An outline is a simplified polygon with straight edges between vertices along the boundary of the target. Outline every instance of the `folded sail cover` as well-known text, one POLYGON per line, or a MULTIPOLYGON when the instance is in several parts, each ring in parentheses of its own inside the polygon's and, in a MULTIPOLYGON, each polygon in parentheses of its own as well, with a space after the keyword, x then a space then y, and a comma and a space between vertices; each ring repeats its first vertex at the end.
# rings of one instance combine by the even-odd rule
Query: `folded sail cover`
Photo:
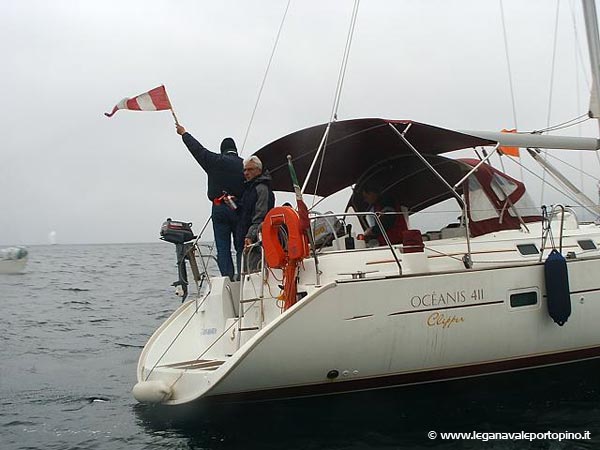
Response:
POLYGON ((172 108, 164 86, 164 84, 147 92, 131 98, 125 98, 116 105, 110 113, 104 113, 108 117, 112 117, 116 111, 123 109, 142 111, 149 111, 168 110, 172 108))

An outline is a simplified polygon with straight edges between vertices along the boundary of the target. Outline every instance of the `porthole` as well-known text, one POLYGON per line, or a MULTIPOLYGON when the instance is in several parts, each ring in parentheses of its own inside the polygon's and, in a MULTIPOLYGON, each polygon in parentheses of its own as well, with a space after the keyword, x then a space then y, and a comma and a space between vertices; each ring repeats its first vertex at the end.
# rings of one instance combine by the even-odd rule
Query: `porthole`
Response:
POLYGON ((518 307, 529 306, 537 304, 537 296, 538 298, 537 292, 533 291, 526 291, 528 292, 523 292, 512 294, 510 296, 510 303, 511 307, 518 307))
POLYGON ((539 250, 535 244, 518 244, 517 248, 521 255, 527 256, 531 255, 535 255, 539 254, 539 250))
POLYGON ((579 246, 584 250, 596 250, 597 248, 595 244, 592 240, 581 240, 577 241, 579 246))

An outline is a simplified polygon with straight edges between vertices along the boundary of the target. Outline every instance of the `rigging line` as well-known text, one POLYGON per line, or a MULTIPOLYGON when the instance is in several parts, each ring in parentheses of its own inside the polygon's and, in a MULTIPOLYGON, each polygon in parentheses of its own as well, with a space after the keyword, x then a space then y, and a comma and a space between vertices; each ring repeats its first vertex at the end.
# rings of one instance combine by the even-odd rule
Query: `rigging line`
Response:
POLYGON ((527 134, 540 134, 557 129, 567 128, 568 127, 576 124, 577 123, 572 124, 572 123, 582 119, 588 120, 589 118, 587 113, 584 113, 576 117, 567 121, 556 124, 549 127, 537 130, 533 130, 530 132, 521 132, 527 134))
POLYGON ((502 168, 502 172, 505 172, 506 174, 506 171, 503 158, 503 154, 499 152, 497 152, 498 157, 502 168))
MULTIPOLYGON (((580 89, 580 85, 578 59, 575 51, 574 63, 575 79, 575 88, 576 108, 577 112, 581 110, 581 100, 579 95, 580 89)), ((579 159, 580 169, 583 173, 583 152, 579 152, 579 159)), ((577 31, 574 20, 574 15, 573 18, 574 33, 575 37, 574 42, 575 50, 577 50, 577 46, 576 33, 577 31)), ((577 135, 582 137, 582 132, 581 121, 575 125, 577 125, 577 135)), ((584 178, 582 172, 580 179, 580 188, 582 192, 584 189, 584 178)))
MULTIPOLYGON (((332 145, 340 143, 355 136, 359 135, 381 127, 388 127, 387 122, 383 122, 357 131, 349 134, 346 134, 329 143, 332 145)), ((294 162, 304 158, 309 156, 313 153, 317 153, 319 146, 317 147, 309 148, 309 149, 298 155, 294 158, 294 162)), ((287 161, 273 168, 270 168, 270 172, 273 173, 283 169, 283 170, 287 168, 287 161)))
POLYGON ((317 189, 319 184, 322 171, 323 163, 325 154, 325 150, 327 146, 328 140, 329 135, 327 135, 323 146, 323 152, 321 155, 319 166, 319 170, 318 170, 314 193, 312 198, 312 202, 311 209, 314 208, 317 194, 316 195, 317 189))
MULTIPOLYGON (((511 98, 513 118, 514 128, 518 130, 518 123, 517 119, 516 104, 512 76, 512 72, 510 62, 508 46, 508 42, 506 28, 505 18, 503 4, 503 0, 499 0, 501 15, 501 20, 503 32, 503 36, 507 67, 509 83, 511 98)), ((523 169, 520 170, 521 180, 525 179, 524 178, 523 169)), ((504 168, 503 162, 502 164, 503 170, 504 168)))
MULTIPOLYGON (((570 193, 562 190, 557 187, 553 184, 547 184, 552 188, 560 194, 563 195, 572 201, 576 203, 581 207, 589 211, 585 206, 570 193)), ((513 158, 510 158, 510 162, 511 161, 518 165, 523 167, 523 169, 538 179, 544 182, 543 178, 538 175, 534 172, 523 165, 520 162, 513 158)))
POLYGON ((501 19, 503 34, 504 44, 507 66, 509 86, 510 90, 512 106, 514 128, 518 129, 516 106, 513 84, 511 67, 509 55, 507 35, 506 28, 504 11, 503 4, 503 0, 499 0, 500 9, 501 15, 501 19))
POLYGON ((343 56, 337 83, 333 106, 330 118, 330 122, 336 120, 343 86, 352 42, 357 19, 360 0, 355 0, 351 17, 351 21, 346 42, 343 56))
POLYGON ((557 49, 557 44, 558 30, 559 20, 560 0, 557 0, 557 4, 555 18, 554 36, 553 43, 553 49, 551 67, 550 85, 547 116, 547 127, 550 127, 551 109, 553 97, 553 91, 555 70, 555 66, 557 49))
MULTIPOLYGON (((577 54, 578 54, 580 62, 583 68, 584 65, 584 61, 588 61, 587 59, 583 58, 582 54, 581 45, 579 44, 578 35, 579 34, 575 33, 575 39, 578 43, 577 50, 578 50, 577 54)), ((589 92, 591 89, 591 83, 587 75, 587 71, 583 69, 583 75, 589 92)), ((599 167, 600 165, 600 155, 598 150, 595 151, 596 157, 599 167)), ((597 183, 598 193, 599 198, 600 196, 600 183, 597 183)), ((575 24, 575 15, 572 10, 573 20, 575 24)))
POLYGON ((313 212, 314 212, 313 209, 321 203, 326 197, 321 197, 323 198, 319 199, 316 203, 311 206, 310 211, 313 212))
MULTIPOLYGON (((559 20, 560 0, 556 0, 555 26, 554 31, 553 50, 551 68, 550 85, 548 106, 547 117, 547 121, 546 126, 550 127, 551 110, 553 90, 554 78, 557 44, 558 28, 559 20)), ((545 182, 546 176, 546 170, 544 167, 543 174, 543 181, 541 189, 541 199, 540 203, 544 204, 543 203, 545 182)), ((544 150, 544 158, 547 154, 547 150, 544 150)))
POLYGON ((567 125, 553 127, 550 131, 555 131, 565 129, 578 125, 587 121, 592 120, 588 117, 584 117, 577 121, 569 124, 567 125))
MULTIPOLYGON (((593 175, 587 172, 582 169, 575 166, 565 161, 550 153, 548 153, 548 157, 560 162, 566 165, 571 168, 580 172, 582 176, 585 175, 592 179, 596 181, 600 181, 600 178, 593 175)), ((579 152, 582 153, 584 152, 579 152)))
MULTIPOLYGON (((584 67, 584 61, 587 61, 587 59, 583 57, 582 51, 582 47, 581 43, 579 39, 579 35, 577 25, 576 15, 573 6, 573 2, 571 2, 571 12, 574 30, 574 36, 576 51, 576 59, 581 65, 581 67, 584 67)), ((582 70, 583 77, 589 91, 591 84, 586 70, 582 70)), ((577 15, 583 16, 583 12, 581 12, 577 15)))
MULTIPOLYGON (((345 78, 346 71, 352 42, 357 19, 360 2, 360 0, 355 0, 351 17, 351 21, 345 46, 341 65, 335 92, 331 115, 329 121, 328 126, 325 132, 326 133, 321 155, 316 155, 316 157, 320 157, 319 169, 313 195, 312 205, 314 206, 324 160, 327 147, 329 125, 335 120, 337 120, 337 114, 341 97, 341 94, 345 78)), ((305 181, 305 185, 308 185, 308 177, 305 181)))
POLYGON ((243 154, 247 140, 257 109, 266 81, 279 41, 285 20, 290 6, 291 0, 288 0, 279 28, 277 33, 275 42, 266 68, 258 94, 251 116, 244 138, 242 145, 242 149, 239 155, 243 154))
MULTIPOLYGON (((579 47, 577 25, 573 5, 573 1, 570 1, 570 7, 573 30, 574 60, 575 88, 576 111, 581 111, 580 86, 580 74, 581 62, 578 57, 579 47)), ((583 152, 579 152, 580 176, 580 190, 584 192, 584 182, 583 167, 584 163, 583 156, 583 152)), ((582 135, 581 121, 577 125, 577 131, 578 137, 582 135)))
POLYGON ((199 305, 196 306, 196 310, 190 314, 190 316, 177 334, 172 340, 154 364, 150 370, 144 381, 147 381, 150 376, 159 363, 161 362, 163 358, 175 343, 191 321, 198 312, 198 308, 205 302, 211 292, 210 288, 207 293, 204 294, 204 296, 199 305))

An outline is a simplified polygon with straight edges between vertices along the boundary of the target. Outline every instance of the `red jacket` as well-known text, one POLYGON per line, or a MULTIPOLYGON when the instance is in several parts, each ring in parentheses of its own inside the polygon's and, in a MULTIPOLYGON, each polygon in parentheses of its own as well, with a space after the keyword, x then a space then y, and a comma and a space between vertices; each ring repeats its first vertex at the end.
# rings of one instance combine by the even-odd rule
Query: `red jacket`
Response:
MULTIPOLYGON (((400 212, 401 208, 399 204, 395 209, 398 214, 384 214, 380 216, 380 220, 389 239, 392 244, 401 244, 403 239, 403 231, 408 230, 408 227, 404 215, 400 212)), ((378 226, 376 226, 376 237, 380 245, 385 246, 387 243, 383 235, 380 231, 378 226)), ((378 204, 374 204, 374 212, 382 212, 385 206, 378 204)))

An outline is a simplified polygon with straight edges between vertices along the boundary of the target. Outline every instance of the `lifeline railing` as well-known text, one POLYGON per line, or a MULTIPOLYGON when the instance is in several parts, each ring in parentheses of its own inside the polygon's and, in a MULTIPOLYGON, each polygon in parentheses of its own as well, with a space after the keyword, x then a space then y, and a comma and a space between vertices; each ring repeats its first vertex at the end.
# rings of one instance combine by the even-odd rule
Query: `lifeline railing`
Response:
POLYGON ((210 293, 212 285, 208 266, 211 259, 217 264, 217 259, 213 252, 213 246, 199 242, 208 225, 212 219, 211 215, 206 221, 196 238, 191 244, 185 253, 185 256, 189 256, 190 264, 196 285, 196 300, 200 297, 200 293, 205 279, 208 284, 208 289, 210 293), (200 260, 202 267, 202 271, 200 272, 197 265, 196 259, 200 260), (203 246, 209 249, 207 254, 203 254, 202 250, 203 246), (198 255, 195 254, 197 249, 198 255))
MULTIPOLYGON (((351 213, 340 213, 336 214, 332 213, 322 214, 310 217, 310 220, 314 222, 320 218, 324 218, 326 219, 330 217, 339 220, 340 218, 353 217, 372 217, 379 228, 388 248, 390 250, 398 268, 399 275, 402 275, 402 268, 400 260, 388 236, 380 219, 381 214, 382 215, 396 214, 397 213, 390 213, 382 212, 384 213, 366 212, 355 212, 351 213)), ((340 239, 347 235, 345 233, 343 237, 338 237, 334 227, 331 228, 337 248, 340 249, 340 247, 337 243, 339 238, 340 239)), ((318 260, 315 257, 315 267, 317 279, 318 281, 320 273, 318 260)), ((316 253, 318 249, 313 248, 313 253, 316 253)), ((398 212, 397 214, 402 214, 404 213, 398 212)), ((328 226, 332 225, 327 222, 328 226)))
POLYGON ((565 215, 567 211, 574 215, 574 211, 569 207, 566 207, 559 203, 551 207, 550 213, 546 216, 546 207, 543 207, 544 211, 543 216, 547 222, 545 227, 542 227, 542 247, 540 253, 539 261, 541 262, 542 260, 548 238, 550 239, 552 248, 555 248, 554 238, 552 234, 552 223, 555 218, 560 218, 559 239, 559 251, 562 255, 563 245, 563 238, 565 215))
MULTIPOLYGON (((261 239, 259 241, 245 248, 242 254, 240 280, 237 322, 237 348, 239 349, 241 345, 241 333, 245 331, 258 331, 262 326, 262 322, 264 315, 264 292, 265 278, 267 269, 264 251, 261 239), (259 324, 252 326, 244 326, 243 321, 245 313, 245 304, 260 302, 259 324), (256 296, 251 298, 245 298, 245 286, 251 275, 260 271, 260 285, 258 293, 254 292, 256 296), (250 255, 256 248, 260 249, 260 270, 253 271, 249 266, 250 255)), ((386 243, 397 265, 399 275, 402 275, 402 266, 395 250, 384 228, 379 216, 391 213, 356 212, 355 213, 323 214, 316 215, 309 218, 312 223, 321 218, 333 218, 337 220, 348 217, 373 217, 375 223, 379 228, 386 243)), ((313 247, 311 252, 315 262, 315 268, 317 285, 320 284, 320 273, 318 258, 318 249, 313 247)), ((338 237, 335 228, 330 228, 338 249, 342 250, 337 240, 347 236, 345 235, 338 237)), ((325 221, 328 227, 331 225, 329 221, 325 221)))
POLYGON ((261 240, 245 248, 242 254, 241 259, 239 295, 237 329, 237 348, 239 349, 241 345, 241 332, 246 331, 255 331, 261 328, 264 315, 264 289, 266 270, 267 270, 264 252, 261 240), (261 280, 258 294, 255 293, 256 297, 246 299, 244 296, 246 281, 250 280, 251 273, 256 273, 259 271, 250 271, 249 262, 251 253, 257 249, 260 249, 260 278, 261 280), (260 303, 259 325, 248 327, 243 327, 243 320, 245 313, 245 305, 249 303, 253 303, 259 301, 260 303))

